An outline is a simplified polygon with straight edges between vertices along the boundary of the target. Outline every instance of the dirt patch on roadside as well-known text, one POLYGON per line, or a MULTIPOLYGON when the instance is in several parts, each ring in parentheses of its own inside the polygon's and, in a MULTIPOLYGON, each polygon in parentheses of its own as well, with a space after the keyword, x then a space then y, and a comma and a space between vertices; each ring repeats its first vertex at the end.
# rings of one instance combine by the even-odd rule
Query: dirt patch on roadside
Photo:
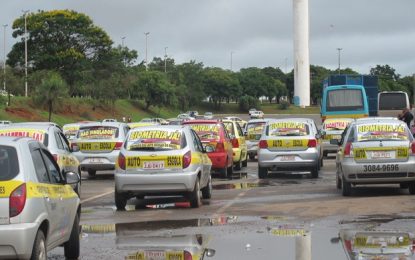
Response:
POLYGON ((14 108, 6 107, 5 110, 8 114, 10 114, 15 117, 18 117, 26 119, 29 121, 43 121, 42 117, 41 117, 32 111, 27 110, 29 109, 21 108, 14 108))

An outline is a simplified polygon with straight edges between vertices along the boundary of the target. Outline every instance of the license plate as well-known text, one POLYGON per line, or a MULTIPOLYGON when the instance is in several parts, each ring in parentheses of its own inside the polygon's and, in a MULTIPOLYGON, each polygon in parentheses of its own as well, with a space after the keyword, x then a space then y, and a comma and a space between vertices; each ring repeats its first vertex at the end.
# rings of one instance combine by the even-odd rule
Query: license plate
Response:
POLYGON ((281 156, 281 159, 279 160, 284 161, 295 161, 295 156, 293 155, 289 155, 285 156, 281 156))
POLYGON ((331 139, 335 139, 340 140, 341 139, 341 135, 333 135, 332 134, 331 139))
POLYGON ((145 162, 144 161, 143 168, 146 169, 164 169, 165 165, 164 167, 164 161, 152 161, 148 162, 149 161, 145 162))
POLYGON ((363 172, 398 172, 399 170, 399 165, 397 164, 387 164, 383 165, 377 164, 373 164, 375 165, 363 165, 363 172))
POLYGON ((371 157, 373 158, 371 159, 387 159, 394 158, 395 153, 392 151, 372 151, 371 157))
POLYGON ((164 260, 166 259, 166 255, 164 251, 146 251, 144 252, 145 258, 143 259, 150 260, 164 260))
POLYGON ((101 158, 90 158, 89 161, 89 163, 94 164, 103 164, 104 162, 105 161, 101 158))

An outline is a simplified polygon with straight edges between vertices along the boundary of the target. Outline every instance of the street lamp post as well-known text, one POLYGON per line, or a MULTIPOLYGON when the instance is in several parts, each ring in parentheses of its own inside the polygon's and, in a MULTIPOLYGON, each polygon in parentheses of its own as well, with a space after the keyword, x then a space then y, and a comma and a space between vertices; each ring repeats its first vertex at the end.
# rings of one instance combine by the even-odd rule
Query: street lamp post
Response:
POLYGON ((165 49, 164 62, 164 70, 166 74, 167 71, 167 49, 168 47, 163 48, 165 49))
POLYGON ((4 44, 3 55, 4 53, 3 58, 3 87, 5 92, 6 90, 6 27, 9 25, 5 24, 3 25, 4 29, 4 44))
POLYGON ((233 53, 235 52, 231 51, 230 56, 230 70, 233 71, 233 53))
POLYGON ((147 57, 148 53, 148 36, 150 33, 151 32, 146 32, 144 33, 146 37, 146 53, 145 57, 146 71, 148 70, 148 55, 147 57))
POLYGON ((28 56, 27 51, 28 53, 27 46, 27 12, 28 14, 29 10, 22 10, 23 14, 24 12, 25 26, 24 30, 25 29, 24 35, 25 41, 25 97, 28 97, 28 89, 27 74, 27 70, 28 66, 27 57, 28 56))
POLYGON ((338 52, 338 74, 340 74, 340 70, 341 66, 340 68, 341 62, 341 52, 342 48, 337 48, 338 52))
POLYGON ((124 45, 124 41, 126 37, 124 35, 122 38, 121 36, 122 42, 121 46, 123 49, 124 45))

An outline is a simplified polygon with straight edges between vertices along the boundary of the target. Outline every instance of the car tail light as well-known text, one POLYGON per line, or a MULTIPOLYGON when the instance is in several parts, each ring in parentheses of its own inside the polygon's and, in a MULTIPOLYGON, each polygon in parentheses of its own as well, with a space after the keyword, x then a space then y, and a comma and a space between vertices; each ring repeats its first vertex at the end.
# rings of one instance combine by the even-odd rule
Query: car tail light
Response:
POLYGON ((26 184, 22 184, 14 190, 11 194, 9 198, 9 218, 14 217, 20 214, 23 210, 25 206, 26 198, 26 184))
POLYGON ((412 250, 410 251, 415 252, 415 240, 413 240, 412 243, 412 250))
POLYGON ((184 251, 184 260, 192 260, 193 258, 191 253, 185 250, 184 251))
POLYGON ((237 138, 233 138, 235 139, 232 139, 232 144, 233 148, 239 148, 239 142, 237 138))
POLYGON ((215 151, 218 152, 224 152, 225 150, 224 143, 220 142, 218 143, 217 143, 215 151))
POLYGON ((114 150, 120 150, 123 144, 123 142, 116 142, 115 145, 114 150))
POLYGON ((308 147, 317 147, 317 140, 315 139, 310 139, 308 142, 308 147))
POLYGON ((347 142, 344 150, 344 156, 352 156, 353 154, 353 147, 351 142, 347 142))
POLYGON ((187 168, 190 165, 191 161, 191 153, 189 150, 187 153, 183 155, 183 169, 187 168))
POLYGON ((118 165, 122 170, 126 170, 126 161, 125 157, 121 152, 118 157, 118 165))
POLYGON ((352 244, 350 240, 344 240, 344 245, 347 252, 352 252, 352 244))
POLYGON ((260 140, 259 143, 259 147, 260 149, 264 149, 268 148, 268 144, 266 140, 260 140))
POLYGON ((411 148, 412 154, 415 154, 415 141, 411 143, 411 148))
POLYGON ((58 155, 57 154, 53 154, 53 157, 56 162, 58 162, 58 155))
POLYGON ((79 145, 76 143, 71 143, 71 146, 72 150, 79 145))

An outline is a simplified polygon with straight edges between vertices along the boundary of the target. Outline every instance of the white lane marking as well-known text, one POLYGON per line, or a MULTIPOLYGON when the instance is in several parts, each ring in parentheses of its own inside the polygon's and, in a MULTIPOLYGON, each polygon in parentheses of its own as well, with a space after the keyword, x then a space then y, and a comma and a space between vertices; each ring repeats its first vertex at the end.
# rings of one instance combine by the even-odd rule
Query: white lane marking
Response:
POLYGON ((235 198, 231 200, 223 206, 217 210, 215 214, 221 214, 227 209, 233 205, 235 203, 249 191, 251 189, 247 189, 249 190, 246 190, 238 194, 235 198))
POLYGON ((106 196, 110 194, 114 193, 114 191, 111 191, 104 193, 88 198, 81 201, 81 203, 84 203, 95 200, 96 199, 106 196))

